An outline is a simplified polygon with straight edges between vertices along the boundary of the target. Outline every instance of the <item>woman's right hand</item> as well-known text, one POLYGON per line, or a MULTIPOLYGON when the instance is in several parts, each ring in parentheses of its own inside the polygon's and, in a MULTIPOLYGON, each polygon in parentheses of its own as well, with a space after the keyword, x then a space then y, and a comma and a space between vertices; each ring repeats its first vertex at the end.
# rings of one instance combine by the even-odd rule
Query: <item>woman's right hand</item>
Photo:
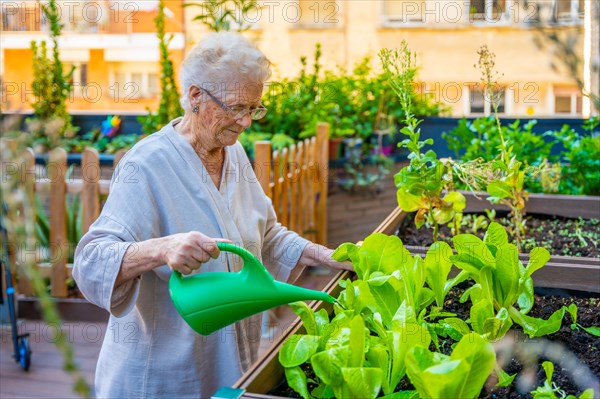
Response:
POLYGON ((230 240, 209 237, 197 231, 193 231, 186 233, 182 233, 171 235, 166 237, 161 244, 161 252, 164 263, 168 265, 171 269, 178 271, 184 275, 187 275, 200 268, 201 264, 219 256, 220 251, 217 245, 217 241, 231 242, 230 240))

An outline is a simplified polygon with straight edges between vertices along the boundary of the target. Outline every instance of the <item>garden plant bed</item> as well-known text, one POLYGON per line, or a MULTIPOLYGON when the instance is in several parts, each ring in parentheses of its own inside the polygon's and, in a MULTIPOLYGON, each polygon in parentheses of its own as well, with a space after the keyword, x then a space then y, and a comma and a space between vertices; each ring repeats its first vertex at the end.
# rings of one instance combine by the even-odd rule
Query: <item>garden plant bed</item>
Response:
MULTIPOLYGON (((570 218, 528 214, 526 218, 526 237, 523 241, 523 252, 527 253, 535 247, 541 246, 549 250, 552 256, 600 258, 600 253, 598 247, 600 243, 600 220, 596 219, 570 218)), ((404 244, 410 247, 428 247, 434 242, 431 230, 424 227, 417 229, 413 221, 413 215, 409 214, 400 227, 398 235, 404 244)), ((451 242, 452 236, 450 229, 446 224, 440 227, 438 240, 447 242, 451 242)), ((475 231, 471 228, 463 228, 462 233, 474 234, 480 238, 484 237, 487 221, 485 225, 475 231)), ((506 214, 498 213, 494 220, 505 227, 510 227, 510 220, 506 214)), ((463 215, 463 220, 472 226, 472 221, 480 216, 485 218, 485 214, 475 213, 471 213, 463 215)))
MULTIPOLYGON (((533 275, 535 287, 562 288, 600 293, 600 259, 598 249, 600 230, 600 197, 539 194, 530 194, 526 206, 526 216, 536 215, 539 220, 526 223, 539 236, 537 245, 548 249, 552 256, 547 265, 533 275), (581 247, 581 240, 578 234, 589 244, 581 251, 583 256, 564 256, 565 252, 573 250, 572 246, 581 247), (544 226, 554 227, 557 221, 566 221, 566 227, 555 227, 554 231, 546 230, 544 226), (550 244, 550 234, 561 237, 561 241, 550 244), (562 234, 560 229, 567 229, 562 234)), ((431 232, 423 226, 414 240, 408 239, 409 233, 402 229, 417 230, 414 225, 412 215, 396 207, 381 224, 378 231, 387 234, 395 234, 399 236, 411 253, 425 253, 432 242, 431 232)), ((509 209, 502 205, 494 205, 485 200, 487 194, 461 191, 466 199, 465 214, 483 214, 486 209, 493 209, 499 215, 506 215, 509 209)), ((449 229, 442 225, 441 231, 448 240, 451 236, 449 229)), ((523 262, 528 262, 527 250, 519 256, 523 262)), ((473 233, 471 228, 462 231, 462 233, 473 233)), ((527 232, 525 243, 529 237, 527 232)), ((486 229, 481 229, 482 235, 486 229)))
MULTIPOLYGON (((512 399, 531 398, 530 391, 543 384, 545 377, 544 371, 539 365, 545 360, 551 360, 555 365, 552 381, 567 393, 580 395, 583 390, 591 387, 600 393, 600 339, 581 330, 573 330, 571 316, 567 313, 558 332, 542 338, 528 339, 518 325, 513 328, 512 332, 497 344, 499 361, 506 372, 510 374, 518 374, 513 384, 507 387, 495 387, 495 376, 490 376, 479 397, 483 399, 501 398, 512 399), (524 370, 526 363, 519 354, 522 349, 531 349, 540 353, 539 359, 533 362, 534 375, 524 370), (568 363, 575 358, 577 363, 568 363), (577 387, 576 379, 582 385, 577 387), (565 349, 566 355, 561 353, 565 349)), ((293 327, 278 339, 252 369, 239 380, 234 387, 247 390, 241 398, 265 399, 285 397, 296 398, 301 397, 287 385, 283 370, 278 360, 278 353, 283 342, 292 335, 304 329, 298 318, 293 327)), ((567 306, 573 303, 578 307, 578 323, 584 326, 600 326, 600 296, 590 292, 536 288, 535 305, 529 315, 546 319, 554 312, 563 306, 567 306)), ((456 313, 458 317, 465 319, 469 316, 470 304, 458 301, 467 286, 462 284, 450 291, 446 299, 444 309, 456 313)), ((325 289, 336 297, 339 292, 339 287, 333 286, 334 282, 340 281, 349 277, 347 271, 339 274, 325 289)), ((449 352, 452 339, 439 340, 443 352, 449 352)), ((398 388, 404 390, 415 389, 408 383, 403 382, 398 388)), ((317 309, 324 305, 329 310, 329 304, 311 303, 317 309)))
MULTIPOLYGON (((508 399, 523 399, 531 397, 530 391, 544 384, 545 376, 543 369, 538 367, 545 359, 556 364, 552 381, 567 393, 580 395, 584 389, 591 387, 600 388, 600 339, 581 330, 575 331, 570 328, 572 321, 570 314, 564 318, 561 330, 542 339, 528 339, 518 327, 498 345, 502 352, 502 367, 508 374, 518 374, 515 383, 507 387, 496 387, 496 376, 490 376, 479 397, 483 399, 503 398, 508 399), (527 363, 520 352, 524 347, 541 352, 538 361, 532 364, 534 375, 525 370, 527 363), (575 356, 578 368, 572 370, 567 362, 572 359, 571 354, 575 356), (573 378, 579 378, 584 387, 578 387, 573 378), (559 351, 566 350, 568 355, 564 356, 559 351)), ((578 306, 578 322, 584 326, 600 325, 600 297, 581 292, 554 290, 541 290, 535 296, 536 303, 530 315, 547 319, 554 312, 563 306, 567 306, 573 303, 578 306)), ((468 319, 470 304, 460 302, 459 300, 466 288, 456 287, 446 297, 445 310, 453 312, 463 319, 468 319)), ((286 379, 282 377, 279 382, 266 396, 276 397, 302 398, 288 386, 286 379)), ((452 339, 440 340, 440 352, 450 355, 452 339)), ((404 380, 399 386, 398 390, 412 390, 415 388, 404 380)))
MULTIPOLYGON (((528 339, 516 323, 501 343, 508 342, 510 347, 534 349, 543 353, 536 362, 533 374, 528 369, 523 373, 524 363, 511 351, 506 352, 503 346, 497 343, 497 354, 505 371, 511 374, 519 373, 512 386, 504 388, 494 386, 494 377, 490 377, 480 394, 480 398, 526 398, 532 396, 528 392, 538 386, 543 385, 545 377, 541 364, 543 360, 551 360, 555 365, 553 380, 558 386, 570 393, 574 394, 591 387, 596 388, 596 395, 600 392, 598 382, 600 375, 600 339, 580 330, 571 330, 571 317, 567 312, 562 321, 561 327, 556 333, 540 338, 528 339), (584 373, 580 364, 563 364, 558 348, 566 347, 577 358, 581 359, 591 368, 585 381, 578 380, 584 373), (517 347, 512 342, 523 343, 517 347), (532 376, 528 381, 523 375, 532 376), (517 386, 521 389, 522 393, 518 391, 517 386)), ((533 276, 536 287, 555 287, 553 288, 536 288, 535 305, 529 315, 546 319, 559 308, 574 303, 578 306, 578 323, 586 327, 600 324, 600 300, 598 279, 595 273, 600 273, 597 259, 580 258, 584 263, 572 265, 573 257, 554 257, 545 267, 535 272, 533 276)), ((291 336, 305 329, 298 318, 293 327, 280 337, 252 368, 233 387, 245 389, 244 398, 299 397, 283 387, 282 382, 285 386, 284 368, 279 362, 278 355, 282 345, 291 336), (277 387, 283 391, 273 391, 277 387)), ((459 304, 460 288, 464 289, 464 285, 460 285, 446 297, 444 310, 458 313, 462 319, 468 318, 468 303, 459 304)), ((375 231, 389 235, 397 233, 398 227, 407 215, 397 207, 375 231)), ((325 289, 336 298, 341 290, 337 283, 349 278, 351 274, 347 272, 341 272, 333 278, 325 289)), ((318 310, 321 306, 330 311, 329 304, 313 303, 312 308, 318 310)), ((521 254, 521 259, 525 264, 529 255, 521 254)), ((420 253, 412 248, 407 247, 412 254, 420 253)), ((404 389, 411 388, 407 385, 404 389)))

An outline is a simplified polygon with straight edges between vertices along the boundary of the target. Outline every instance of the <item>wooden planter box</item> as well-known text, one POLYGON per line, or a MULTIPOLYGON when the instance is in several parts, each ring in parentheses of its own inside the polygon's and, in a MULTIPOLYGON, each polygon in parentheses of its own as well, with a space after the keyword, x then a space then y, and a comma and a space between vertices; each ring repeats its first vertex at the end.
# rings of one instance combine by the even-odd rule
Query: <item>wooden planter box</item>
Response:
MULTIPOLYGON (((553 256, 546 266, 533 274, 535 286, 539 287, 558 288, 596 293, 600 292, 600 259, 553 256)), ((284 370, 278 359, 279 350, 284 342, 292 335, 298 332, 303 328, 298 317, 292 327, 278 337, 253 367, 239 379, 233 387, 245 391, 239 398, 254 399, 273 399, 277 397, 266 394, 284 380, 284 370)), ((600 197, 594 197, 532 194, 526 207, 529 213, 552 214, 568 217, 600 218, 600 197)), ((397 233, 398 227, 408 214, 397 208, 373 231, 390 235, 397 233)), ((475 212, 490 208, 490 204, 481 195, 481 200, 469 193, 464 193, 467 198, 467 212, 475 212)), ((324 290, 336 297, 342 289, 338 286, 338 281, 349 278, 350 272, 343 271, 335 275, 324 290)), ((332 311, 331 305, 320 302, 314 302, 309 305, 315 310, 322 308, 332 311)), ((423 253, 425 249, 406 246, 412 254, 423 253)), ((494 206, 495 209, 508 209, 501 206, 494 206)), ((527 255, 521 255, 522 259, 527 259, 527 255)))
MULTIPOLYGON (((102 322, 107 322, 110 314, 105 310, 89 302, 85 299, 73 298, 53 298, 53 302, 55 303, 61 319, 64 321, 102 322)), ((18 296, 18 318, 38 320, 42 318, 38 301, 38 297, 18 296)))
MULTIPOLYGON (((552 256, 549 262, 532 276, 536 287, 558 288, 600 293, 600 259, 596 258, 561 256, 552 256)), ((600 220, 600 197, 594 196, 575 196, 563 195, 531 194, 525 208, 528 213, 559 216, 572 218, 581 217, 587 219, 595 218, 600 220)), ((508 207, 501 205, 492 205, 485 198, 487 194, 475 195, 470 192, 462 192, 468 201, 464 212, 482 212, 486 209, 492 209, 508 211, 508 207)), ((397 207, 384 221, 379 228, 383 234, 397 234, 399 225, 408 214, 397 207)), ((420 247, 406 246, 409 251, 414 254, 426 252, 427 248, 420 247)), ((523 254, 519 256, 525 264, 530 256, 523 254)))
MULTIPOLYGON (((57 310, 61 319, 65 321, 107 322, 110 314, 105 310, 97 306, 82 298, 52 297, 52 300, 56 305, 57 310)), ((39 302, 39 300, 36 296, 32 296, 32 289, 26 279, 22 278, 18 283, 18 290, 21 294, 17 295, 17 314, 18 318, 35 320, 42 319, 39 302)), ((52 265, 48 263, 39 263, 38 269, 42 277, 49 278, 52 276, 52 265)), ((65 270, 67 276, 71 276, 72 270, 72 264, 68 264, 65 270)))

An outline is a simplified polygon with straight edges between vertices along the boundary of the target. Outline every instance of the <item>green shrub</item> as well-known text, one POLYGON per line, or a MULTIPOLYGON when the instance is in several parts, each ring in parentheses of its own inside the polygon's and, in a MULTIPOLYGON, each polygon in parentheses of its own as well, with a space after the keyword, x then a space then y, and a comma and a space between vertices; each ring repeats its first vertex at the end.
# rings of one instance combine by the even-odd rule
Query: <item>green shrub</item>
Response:
POLYGON ((60 21, 60 13, 55 0, 52 0, 41 6, 45 17, 50 23, 50 38, 53 44, 51 57, 48 56, 46 41, 37 42, 31 41, 30 47, 33 54, 33 67, 34 77, 32 87, 36 100, 32 105, 35 117, 27 119, 28 129, 31 134, 31 138, 27 144, 34 147, 41 146, 45 149, 60 146, 65 138, 70 138, 75 136, 77 129, 71 124, 71 117, 66 110, 66 102, 72 88, 69 82, 74 71, 74 66, 68 73, 64 72, 59 50, 58 41, 63 26, 60 21))

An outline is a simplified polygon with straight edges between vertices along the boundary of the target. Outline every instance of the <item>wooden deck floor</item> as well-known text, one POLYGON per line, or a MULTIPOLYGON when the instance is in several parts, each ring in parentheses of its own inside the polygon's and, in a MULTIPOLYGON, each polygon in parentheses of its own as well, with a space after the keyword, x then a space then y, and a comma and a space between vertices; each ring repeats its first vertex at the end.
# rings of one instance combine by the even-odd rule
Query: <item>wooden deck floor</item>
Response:
POLYGON ((104 334, 106 330, 106 323, 95 323, 71 321, 65 321, 60 326, 54 325, 49 325, 38 320, 19 320, 19 332, 29 332, 29 338, 32 351, 30 368, 27 372, 21 369, 20 365, 13 358, 12 330, 10 325, 3 325, 0 332, 1 349, 0 354, 0 397, 4 399, 13 398, 78 398, 77 394, 72 391, 73 381, 72 377, 63 370, 63 359, 54 345, 59 334, 64 334, 73 347, 75 359, 78 366, 93 392, 93 385, 96 362, 104 334))

